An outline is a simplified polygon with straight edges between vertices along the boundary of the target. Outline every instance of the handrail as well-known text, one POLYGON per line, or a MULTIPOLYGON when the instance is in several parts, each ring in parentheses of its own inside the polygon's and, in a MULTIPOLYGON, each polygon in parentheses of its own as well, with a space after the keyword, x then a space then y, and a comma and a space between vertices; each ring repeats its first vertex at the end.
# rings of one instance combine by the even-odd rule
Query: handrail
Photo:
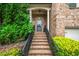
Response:
POLYGON ((26 40, 23 48, 22 51, 23 54, 21 55, 26 56, 28 56, 29 48, 30 48, 33 36, 34 33, 33 32, 29 34, 28 38, 25 38, 26 40))
POLYGON ((45 26, 44 30, 46 34, 48 41, 52 54, 52 55, 56 55, 53 53, 55 53, 53 44, 51 35, 50 34, 46 27, 45 26))
MULTIPOLYGON (((22 55, 24 56, 28 56, 29 51, 32 41, 34 33, 34 31, 30 33, 29 32, 28 39, 26 35, 25 39, 26 41, 25 40, 24 46, 22 50, 22 55)), ((33 30, 35 30, 34 27, 36 26, 33 26, 33 30)))

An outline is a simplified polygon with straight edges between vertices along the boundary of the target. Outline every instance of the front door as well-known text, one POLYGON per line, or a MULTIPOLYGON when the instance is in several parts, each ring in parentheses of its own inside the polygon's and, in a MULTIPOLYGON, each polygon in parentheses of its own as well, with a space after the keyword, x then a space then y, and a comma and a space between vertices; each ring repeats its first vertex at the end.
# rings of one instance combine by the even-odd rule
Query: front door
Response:
POLYGON ((43 30, 43 23, 42 18, 38 17, 40 18, 37 18, 36 27, 36 31, 38 32, 42 32, 43 30))

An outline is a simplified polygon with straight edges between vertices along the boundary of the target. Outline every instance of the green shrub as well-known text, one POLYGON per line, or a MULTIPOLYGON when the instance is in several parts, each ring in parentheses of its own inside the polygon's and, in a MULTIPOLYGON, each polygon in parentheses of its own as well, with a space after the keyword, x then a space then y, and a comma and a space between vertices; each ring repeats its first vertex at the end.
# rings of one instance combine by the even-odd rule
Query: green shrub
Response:
POLYGON ((28 36, 29 33, 33 31, 33 27, 32 23, 29 22, 29 15, 27 11, 26 10, 28 6, 28 4, 15 4, 17 3, 13 4, 14 3, 10 4, 11 3, 7 4, 0 4, 1 8, 0 6, 0 12, 1 16, 0 17, 3 21, 2 25, 0 25, 0 44, 8 44, 13 43, 19 41, 18 39, 22 38, 26 36, 28 36))
POLYGON ((0 51, 0 56, 20 56, 22 53, 20 49, 16 48, 11 48, 11 49, 4 51, 0 51))
POLYGON ((23 37, 27 36, 27 34, 33 31, 33 29, 32 24, 27 24, 29 25, 25 24, 21 25, 23 26, 19 26, 16 24, 12 24, 14 25, 7 25, 2 27, 2 29, 0 29, 0 43, 3 44, 7 44, 17 42, 17 40, 23 37))
POLYGON ((59 56, 78 56, 79 54, 79 41, 76 41, 69 38, 61 37, 54 37, 53 39, 56 49, 56 53, 55 54, 59 56))

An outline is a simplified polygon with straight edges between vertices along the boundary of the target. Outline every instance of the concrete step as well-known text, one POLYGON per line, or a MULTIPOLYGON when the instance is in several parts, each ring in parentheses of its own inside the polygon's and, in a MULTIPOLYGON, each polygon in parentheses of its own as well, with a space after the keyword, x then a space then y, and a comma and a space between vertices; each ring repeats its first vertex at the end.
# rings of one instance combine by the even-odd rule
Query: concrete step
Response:
POLYGON ((29 53, 29 55, 52 55, 51 51, 49 50, 30 50, 29 53))

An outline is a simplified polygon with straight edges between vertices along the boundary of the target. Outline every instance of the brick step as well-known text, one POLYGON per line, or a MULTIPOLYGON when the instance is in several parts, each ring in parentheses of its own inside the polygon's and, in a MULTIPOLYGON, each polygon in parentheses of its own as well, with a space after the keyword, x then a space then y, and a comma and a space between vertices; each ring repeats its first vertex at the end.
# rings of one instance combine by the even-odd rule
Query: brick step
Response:
POLYGON ((34 35, 47 35, 44 33, 34 33, 34 35))
POLYGON ((45 32, 35 32, 35 34, 45 34, 45 32))
POLYGON ((48 44, 48 42, 32 42, 32 44, 48 44))
POLYGON ((30 50, 50 50, 50 48, 30 48, 30 50))
POLYGON ((47 37, 33 37, 33 39, 43 39, 43 38, 47 39, 47 37))
POLYGON ((50 44, 48 44, 30 44, 33 46, 41 46, 39 45, 46 46, 50 44))
POLYGON ((43 35, 44 36, 45 35, 46 37, 46 34, 35 34, 33 35, 42 36, 43 35))
POLYGON ((30 49, 50 49, 50 47, 49 46, 45 46, 39 45, 41 46, 31 46, 30 49))
POLYGON ((49 44, 31 44, 31 46, 49 46, 49 44))
POLYGON ((51 55, 42 55, 38 54, 40 55, 27 55, 30 56, 53 56, 51 55))
POLYGON ((33 38, 33 40, 47 40, 47 38, 33 38))
POLYGON ((48 44, 48 41, 32 41, 32 44, 35 44, 33 43, 38 44, 48 44))
POLYGON ((43 39, 38 39, 40 40, 36 39, 31 40, 34 42, 47 42, 49 40, 45 39, 47 40, 43 39))
POLYGON ((52 55, 51 51, 49 50, 30 50, 29 53, 29 55, 52 55))
POLYGON ((34 35, 34 37, 48 37, 45 35, 34 35))
POLYGON ((52 56, 52 54, 30 54, 27 56, 52 56))

